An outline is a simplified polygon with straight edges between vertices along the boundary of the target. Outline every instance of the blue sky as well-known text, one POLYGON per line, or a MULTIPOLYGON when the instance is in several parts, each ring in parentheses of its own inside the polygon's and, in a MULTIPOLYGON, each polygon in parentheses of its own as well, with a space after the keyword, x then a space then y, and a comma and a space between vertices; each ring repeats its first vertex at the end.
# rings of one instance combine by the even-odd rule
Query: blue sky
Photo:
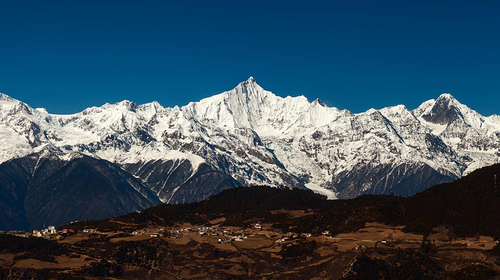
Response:
POLYGON ((310 101, 319 98, 329 105, 358 112, 402 103, 413 109, 422 102, 448 92, 464 103, 485 115, 500 113, 500 1, 314 1, 275 0, 259 1, 136 1, 119 0, 8 1, 0 0, 0 90, 35 107, 44 107, 54 113, 73 113, 88 107, 128 99, 140 104, 156 100, 165 106, 183 105, 232 88, 253 75, 261 86, 281 96, 305 95, 310 101))

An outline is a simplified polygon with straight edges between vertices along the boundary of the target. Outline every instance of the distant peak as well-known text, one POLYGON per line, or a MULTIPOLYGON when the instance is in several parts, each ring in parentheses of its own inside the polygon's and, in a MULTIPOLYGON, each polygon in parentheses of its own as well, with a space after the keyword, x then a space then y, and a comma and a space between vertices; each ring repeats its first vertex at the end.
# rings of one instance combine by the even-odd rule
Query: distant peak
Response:
POLYGON ((324 107, 327 107, 327 105, 322 101, 318 98, 312 102, 313 105, 317 105, 316 104, 320 105, 324 107))
POLYGON ((445 107, 451 108, 452 107, 457 107, 461 105, 461 103, 449 93, 444 93, 439 96, 434 105, 435 106, 444 108, 445 107))
POLYGON ((162 107, 162 105, 160 103, 156 101, 152 101, 150 104, 150 106, 158 108, 158 107, 162 107))
POLYGON ((135 111, 137 107, 136 103, 133 102, 128 100, 125 100, 115 103, 115 105, 122 106, 126 108, 127 110, 131 111, 135 111))
POLYGON ((440 95, 437 100, 457 100, 449 93, 444 93, 440 95))
POLYGON ((258 85, 254 77, 250 76, 247 80, 239 83, 238 86, 232 91, 236 91, 238 93, 243 93, 260 92, 264 90, 260 85, 258 85))
POLYGON ((240 83, 240 85, 253 86, 254 86, 258 85, 256 79, 252 76, 250 76, 247 80, 240 83))
POLYGON ((463 116, 460 110, 461 105, 451 94, 447 93, 442 93, 435 102, 430 110, 426 114, 422 116, 426 121, 443 125, 446 125, 458 119, 463 119, 463 116))

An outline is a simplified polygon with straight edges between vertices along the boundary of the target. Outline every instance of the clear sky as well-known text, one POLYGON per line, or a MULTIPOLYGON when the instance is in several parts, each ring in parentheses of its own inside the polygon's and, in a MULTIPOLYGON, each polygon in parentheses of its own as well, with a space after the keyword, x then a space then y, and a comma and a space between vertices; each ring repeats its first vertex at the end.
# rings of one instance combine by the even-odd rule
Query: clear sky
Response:
POLYGON ((183 105, 230 89, 253 75, 261 86, 281 96, 305 95, 310 101, 320 97, 327 105, 358 112, 403 103, 412 110, 424 101, 448 92, 467 105, 485 115, 500 113, 500 1, 372 1, 267 0, 263 1, 178 1, 76 0, 46 1, 0 0, 0 91, 36 107, 44 107, 54 113, 73 113, 85 108, 128 99, 140 104, 156 100, 165 106, 183 105))

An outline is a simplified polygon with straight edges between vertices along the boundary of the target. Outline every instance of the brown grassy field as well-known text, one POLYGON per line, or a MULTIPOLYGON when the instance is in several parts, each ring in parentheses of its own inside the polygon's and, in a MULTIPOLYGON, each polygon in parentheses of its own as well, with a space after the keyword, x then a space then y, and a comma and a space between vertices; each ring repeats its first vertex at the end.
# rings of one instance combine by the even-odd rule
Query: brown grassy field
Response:
POLYGON ((78 269, 90 263, 90 261, 85 261, 86 256, 83 255, 78 258, 71 258, 67 256, 59 256, 55 257, 56 263, 46 262, 34 259, 26 259, 20 260, 15 263, 13 267, 18 268, 22 268, 45 269, 78 269))
POLYGON ((274 243, 274 241, 263 236, 259 237, 250 237, 246 239, 243 241, 234 241, 233 243, 235 247, 246 249, 259 249, 272 246, 274 243))
POLYGON ((141 235, 135 235, 126 237, 112 238, 111 237, 110 242, 114 243, 122 241, 140 241, 150 239, 155 237, 151 237, 150 234, 143 234, 141 235))

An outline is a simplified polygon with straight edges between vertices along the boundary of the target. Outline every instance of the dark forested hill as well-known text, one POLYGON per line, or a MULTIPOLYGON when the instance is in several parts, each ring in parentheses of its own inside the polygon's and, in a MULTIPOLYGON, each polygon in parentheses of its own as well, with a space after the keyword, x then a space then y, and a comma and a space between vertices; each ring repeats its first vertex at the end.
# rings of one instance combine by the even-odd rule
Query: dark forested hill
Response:
POLYGON ((41 228, 45 225, 62 225, 76 220, 87 219, 102 219, 153 206, 161 203, 158 199, 150 190, 143 186, 141 181, 124 171, 118 166, 107 161, 84 156, 78 157, 68 161, 64 161, 53 155, 44 156, 34 155, 9 161, 0 165, 0 209, 2 213, 0 217, 0 226, 1 230, 41 228))
POLYGON ((492 166, 483 168, 475 171, 459 180, 435 186, 416 195, 408 199, 405 205, 405 213, 404 218, 409 230, 422 231, 429 231, 432 227, 440 225, 452 225, 454 233, 464 236, 472 236, 477 233, 496 237, 500 239, 500 163, 492 166))
POLYGON ((176 205, 160 205, 138 212, 115 218, 124 222, 145 223, 155 223, 166 225, 187 221, 196 222, 206 222, 211 219, 219 217, 227 218, 226 223, 242 224, 246 220, 257 217, 262 220, 272 219, 276 227, 288 227, 299 232, 319 232, 323 230, 334 232, 342 232, 359 229, 367 222, 378 222, 395 225, 404 225, 409 230, 421 233, 428 233, 435 227, 444 225, 450 227, 457 236, 472 236, 479 234, 500 238, 500 195, 498 178, 500 177, 500 164, 478 170, 463 178, 451 183, 440 184, 409 198, 387 195, 365 195, 351 200, 327 200, 322 196, 306 190, 263 187, 241 188, 229 189, 201 202, 176 205), (271 215, 271 210, 300 209, 313 211, 314 215, 295 219, 291 223, 285 216, 271 215))

